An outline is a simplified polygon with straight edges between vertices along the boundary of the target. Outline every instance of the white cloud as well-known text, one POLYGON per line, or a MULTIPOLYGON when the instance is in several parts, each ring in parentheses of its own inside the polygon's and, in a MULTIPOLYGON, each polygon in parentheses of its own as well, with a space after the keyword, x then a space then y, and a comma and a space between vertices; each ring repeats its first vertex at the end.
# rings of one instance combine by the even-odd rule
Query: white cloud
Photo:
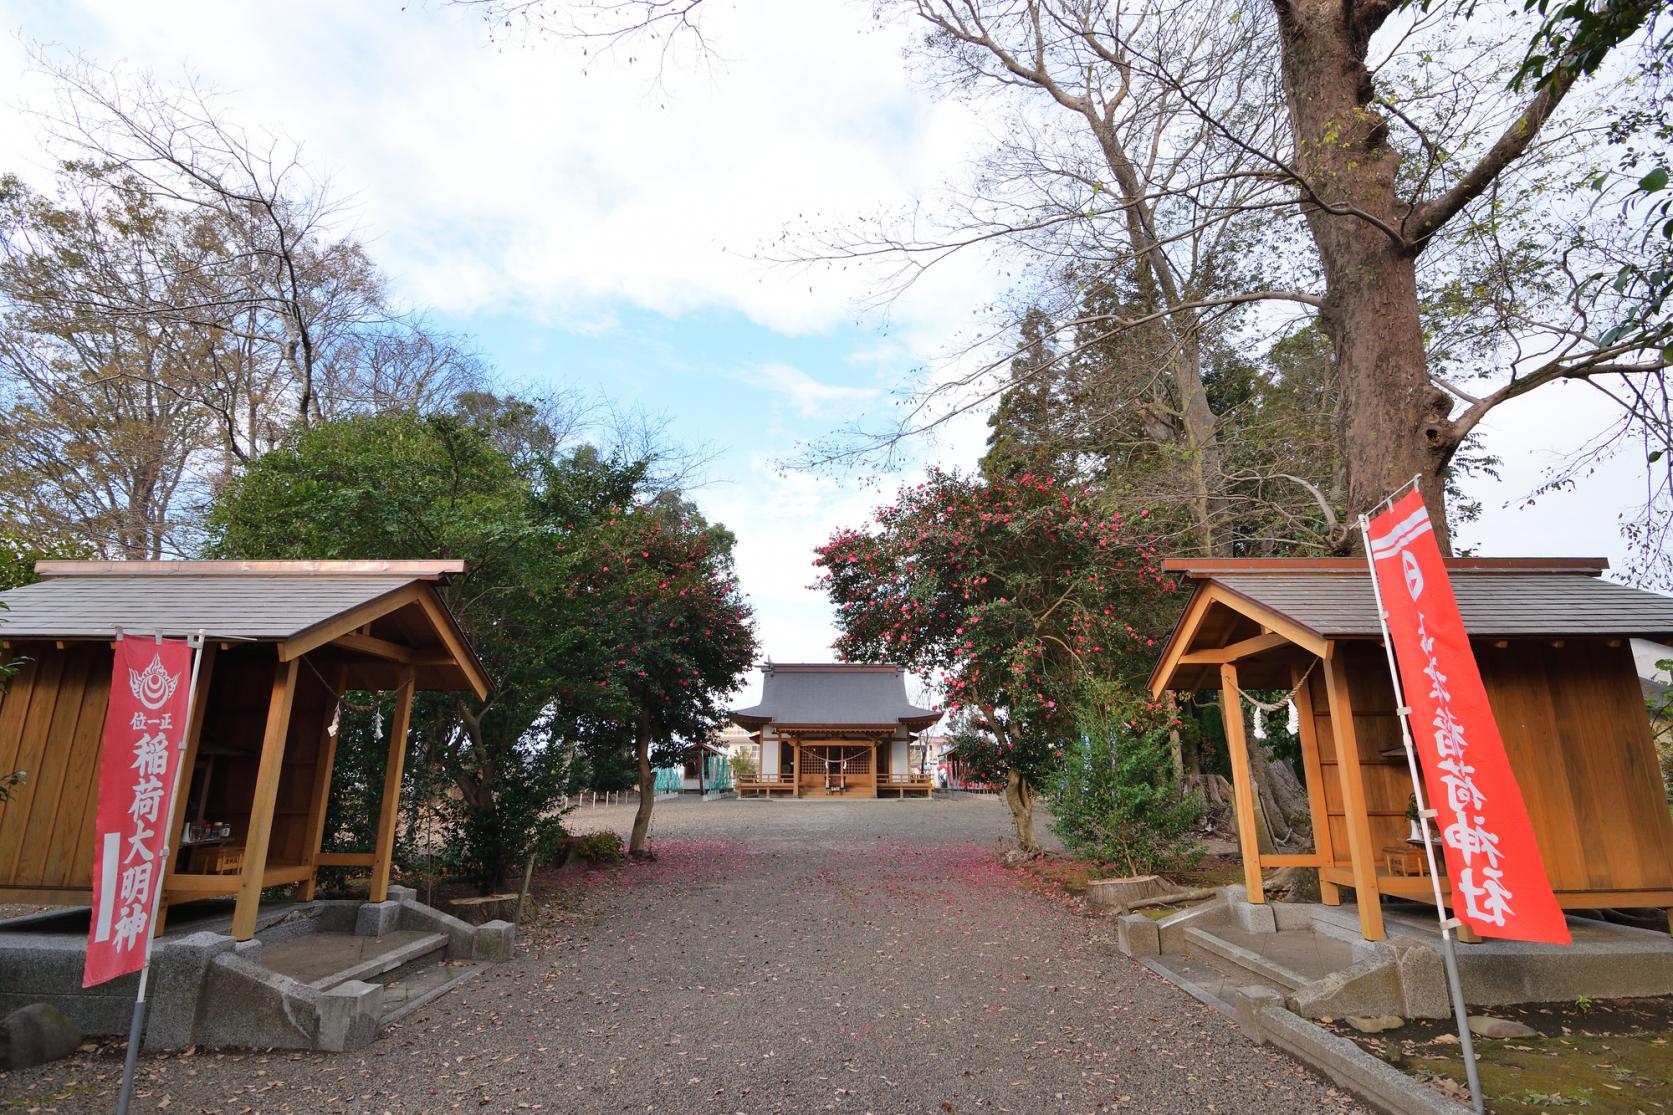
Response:
MULTIPOLYGON (((557 42, 490 43, 476 14, 452 7, 295 0, 280 20, 264 7, 204 0, 85 0, 79 7, 41 8, 23 25, 25 34, 49 40, 74 27, 77 48, 106 63, 124 59, 168 79, 188 67, 225 91, 236 118, 306 142, 310 163, 331 169, 336 185, 356 196, 362 229, 405 293, 417 303, 463 314, 495 309, 566 323, 616 301, 670 315, 722 306, 782 332, 819 330, 845 320, 866 282, 859 274, 818 268, 791 278, 754 260, 758 249, 802 221, 843 220, 930 190, 979 133, 970 111, 923 98, 905 73, 898 35, 875 31, 865 7, 842 0, 802 0, 705 13, 726 56, 712 72, 693 67, 671 71, 666 94, 649 87, 645 66, 593 65, 557 42)), ((0 78, 0 93, 13 100, 33 87, 15 71, 0 78)))
POLYGON ((810 418, 829 418, 862 404, 876 400, 882 394, 878 389, 827 384, 790 365, 772 362, 734 373, 734 378, 766 390, 790 404, 799 415, 810 418))

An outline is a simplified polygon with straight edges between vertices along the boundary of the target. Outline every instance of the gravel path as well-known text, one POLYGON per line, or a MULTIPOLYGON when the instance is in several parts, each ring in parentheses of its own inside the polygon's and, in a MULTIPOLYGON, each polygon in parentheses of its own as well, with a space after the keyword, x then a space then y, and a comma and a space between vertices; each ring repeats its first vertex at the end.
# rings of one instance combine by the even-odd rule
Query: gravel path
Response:
MULTIPOLYGON (((1249 1044, 1230 1022, 1116 952, 1111 922, 1081 917, 997 864, 1007 816, 998 800, 954 795, 931 802, 658 802, 655 863, 554 877, 518 956, 405 1020, 367 1050, 351 1055, 220 1053, 147 1057, 142 1063, 139 1111, 496 1111, 700 1113, 839 1112, 1358 1112, 1353 1102, 1282 1055, 1249 1044)), ((0 1109, 108 1112, 120 1062, 113 1048, 0 1079, 0 1109)), ((630 807, 580 809, 571 828, 627 830, 630 807)))

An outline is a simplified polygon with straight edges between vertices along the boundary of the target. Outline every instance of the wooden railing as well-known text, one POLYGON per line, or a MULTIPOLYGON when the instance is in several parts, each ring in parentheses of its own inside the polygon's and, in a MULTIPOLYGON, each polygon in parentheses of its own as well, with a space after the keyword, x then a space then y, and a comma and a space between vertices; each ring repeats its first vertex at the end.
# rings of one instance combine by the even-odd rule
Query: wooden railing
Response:
POLYGON ((902 796, 907 792, 922 792, 928 796, 933 791, 933 781, 930 775, 905 772, 891 772, 880 777, 876 787, 879 793, 891 790, 902 796))
POLYGON ((795 782, 792 774, 780 772, 765 772, 736 779, 735 788, 740 794, 749 793, 770 793, 774 791, 795 791, 795 782))

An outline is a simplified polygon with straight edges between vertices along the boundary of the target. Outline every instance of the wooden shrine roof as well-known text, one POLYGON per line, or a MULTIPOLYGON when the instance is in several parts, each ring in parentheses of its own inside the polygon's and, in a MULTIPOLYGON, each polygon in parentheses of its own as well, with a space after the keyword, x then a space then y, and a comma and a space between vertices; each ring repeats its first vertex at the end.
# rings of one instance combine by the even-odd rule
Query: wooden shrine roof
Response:
POLYGON ((0 593, 0 640, 109 640, 120 627, 126 634, 182 637, 200 632, 212 639, 278 643, 282 660, 357 638, 366 646, 378 645, 388 657, 391 647, 421 648, 432 653, 409 658, 420 671, 420 688, 472 689, 485 696, 488 683, 483 669, 432 584, 463 569, 463 562, 53 562, 38 563, 41 582, 0 593), (353 635, 355 628, 376 623, 375 638, 353 635))
MULTIPOLYGON (((1151 678, 1153 690, 1218 685, 1214 664, 1180 660, 1257 636, 1262 626, 1291 635, 1290 642, 1314 653, 1329 640, 1381 638, 1375 596, 1364 558, 1341 559, 1224 559, 1169 561, 1165 567, 1195 582, 1195 590, 1151 678)), ((1465 626, 1473 637, 1495 638, 1664 636, 1673 632, 1673 598, 1601 580, 1604 559, 1448 559, 1447 565, 1465 626)), ((1277 652, 1277 646, 1257 649, 1251 643, 1250 654, 1277 652)))
POLYGON ((912 728, 927 727, 942 718, 941 711, 915 706, 907 699, 904 668, 891 664, 814 663, 768 664, 764 667, 763 699, 758 705, 731 711, 731 718, 742 727, 753 728, 770 723, 777 727, 885 727, 897 724, 912 728))

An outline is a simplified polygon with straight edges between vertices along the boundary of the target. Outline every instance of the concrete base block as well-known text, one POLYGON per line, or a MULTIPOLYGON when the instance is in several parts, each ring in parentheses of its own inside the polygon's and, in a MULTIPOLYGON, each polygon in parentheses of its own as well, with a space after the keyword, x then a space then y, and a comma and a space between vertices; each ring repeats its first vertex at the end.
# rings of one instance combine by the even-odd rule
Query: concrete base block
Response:
POLYGON ((1452 1015, 1452 1005, 1442 956, 1436 949, 1403 942, 1394 946, 1399 979, 1404 1005, 1402 1013, 1411 1018, 1446 1018, 1452 1015))
POLYGON ((319 994, 317 1048, 332 1052, 352 1051, 363 1048, 376 1039, 380 1028, 384 990, 383 986, 350 980, 319 994))
POLYGON ((1259 1018, 1262 1012, 1269 1009, 1281 1009, 1285 1006, 1282 994, 1276 989, 1259 985, 1253 985, 1240 988, 1234 993, 1234 1005, 1239 1026, 1248 1037, 1261 1045, 1267 1040, 1259 1018))
POLYGON ((1277 902, 1269 904, 1275 918, 1276 926, 1279 931, 1294 930, 1310 930, 1314 928, 1313 905, 1293 902, 1277 902))
POLYGON ((204 1045, 260 1048, 315 1049, 319 1022, 318 992, 297 981, 260 966, 231 951, 216 958, 209 968, 196 1040, 204 1045))
POLYGON ((193 1044, 196 1019, 208 968, 217 956, 230 953, 237 944, 231 937, 211 932, 198 932, 154 949, 145 1044, 146 1049, 183 1049, 193 1044))
POLYGON ((1118 919, 1118 946, 1123 953, 1130 957, 1159 955, 1161 951, 1161 939, 1157 921, 1142 914, 1127 914, 1118 919))
POLYGON ((1273 909, 1273 904, 1267 903, 1255 904, 1244 902, 1232 902, 1231 907, 1234 923, 1246 932, 1253 933, 1275 933, 1278 929, 1277 919, 1273 909))
POLYGON ((1583 995, 1592 999, 1665 995, 1673 992, 1673 944, 1665 935, 1615 926, 1608 942, 1589 939, 1580 932, 1557 962, 1538 962, 1527 946, 1511 942, 1491 942, 1490 946, 1458 944, 1460 974, 1472 1004, 1490 1006, 1527 1002, 1571 1001, 1583 995))
POLYGON ((515 927, 512 923, 496 919, 475 928, 472 943, 472 959, 498 963, 508 961, 512 958, 515 938, 515 927))
POLYGON ((365 904, 357 900, 323 900, 318 903, 317 931, 323 933, 354 933, 358 922, 358 911, 365 904))
MULTIPOLYGON (((478 928, 419 904, 411 888, 392 887, 385 903, 317 902, 270 910, 258 921, 258 937, 240 943, 229 936, 230 917, 215 923, 218 929, 166 935, 156 942, 152 958, 149 1016, 145 1036, 146 1050, 182 1049, 192 1045, 298 1049, 358 1047, 373 1039, 381 1026, 382 988, 353 982, 325 993, 264 966, 263 952, 322 931, 378 938, 402 927, 445 936, 448 960, 502 962, 512 958, 516 928, 500 920, 478 928)), ((86 930, 42 925, 0 931, 0 1018, 40 1003, 56 1009, 82 1036, 123 1037, 128 1033, 138 978, 131 974, 85 990, 80 986, 86 951, 86 930)))
MULTIPOLYGON (((12 933, 0 937, 0 1015, 37 1003, 47 1003, 57 1008, 86 1035, 119 1037, 127 1035, 139 977, 131 974, 85 990, 80 986, 85 956, 85 932, 75 935, 12 933)), ((201 932, 158 942, 153 953, 150 992, 151 1005, 146 1034, 147 1049, 180 1049, 193 1044, 193 1026, 202 996, 205 972, 214 957, 233 948, 232 938, 215 933, 201 932)))
POLYGON ((1407 1008, 1398 965, 1391 949, 1387 954, 1359 961, 1350 967, 1305 984, 1290 995, 1287 1006, 1297 1014, 1308 1018, 1339 1017, 1349 1015, 1412 1014, 1407 1008))
POLYGON ((383 937, 398 927, 402 904, 394 899, 378 903, 367 902, 361 905, 356 918, 355 935, 369 937, 383 937))

